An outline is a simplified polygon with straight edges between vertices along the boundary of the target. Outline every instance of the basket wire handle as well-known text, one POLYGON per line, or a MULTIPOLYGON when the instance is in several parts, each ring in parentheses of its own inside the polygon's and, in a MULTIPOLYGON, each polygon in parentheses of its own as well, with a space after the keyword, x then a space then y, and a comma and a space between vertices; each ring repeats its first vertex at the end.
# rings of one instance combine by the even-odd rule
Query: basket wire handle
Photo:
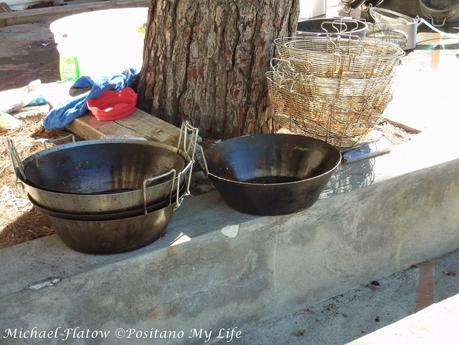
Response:
POLYGON ((272 58, 270 62, 270 66, 273 71, 278 70, 278 66, 282 64, 287 64, 293 72, 294 68, 290 65, 290 61, 286 59, 278 58, 272 58), (276 64, 273 63, 276 62, 276 64))
MULTIPOLYGON (((166 177, 172 174, 172 178, 171 187, 169 195, 169 204, 170 204, 172 200, 172 196, 174 188, 176 176, 177 174, 175 169, 171 169, 171 170, 163 174, 153 177, 144 179, 142 189, 143 193, 144 215, 148 215, 147 202, 147 198, 146 193, 147 185, 158 180, 166 177)), ((178 194, 178 189, 177 192, 178 194)))
POLYGON ((26 181, 26 178, 25 169, 20 156, 17 151, 13 141, 10 137, 6 139, 7 143, 9 156, 11 160, 16 177, 18 178, 18 171, 20 176, 23 181, 26 181))

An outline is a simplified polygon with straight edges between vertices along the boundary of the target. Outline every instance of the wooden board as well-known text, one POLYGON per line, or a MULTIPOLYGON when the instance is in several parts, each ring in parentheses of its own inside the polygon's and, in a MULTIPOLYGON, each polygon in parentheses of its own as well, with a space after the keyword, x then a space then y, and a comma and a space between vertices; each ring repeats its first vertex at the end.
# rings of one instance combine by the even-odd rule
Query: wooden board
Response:
POLYGON ((73 121, 67 128, 69 130, 75 134, 85 139, 116 138, 141 137, 151 141, 155 141, 172 145, 177 145, 180 130, 179 128, 141 110, 137 109, 135 113, 123 119, 114 121, 98 121, 95 117, 90 114, 85 115, 73 121))

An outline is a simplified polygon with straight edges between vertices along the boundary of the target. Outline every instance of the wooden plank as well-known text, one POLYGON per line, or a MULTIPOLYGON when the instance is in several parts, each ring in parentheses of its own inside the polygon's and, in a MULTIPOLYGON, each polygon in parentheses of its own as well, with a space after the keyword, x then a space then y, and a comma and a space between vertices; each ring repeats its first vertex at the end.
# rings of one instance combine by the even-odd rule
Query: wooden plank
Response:
POLYGON ((75 134, 85 139, 114 138, 124 138, 141 137, 151 141, 155 141, 175 146, 177 144, 180 131, 179 128, 141 110, 137 109, 135 113, 126 118, 115 121, 98 121, 95 117, 90 114, 85 115, 73 121, 67 128, 69 130, 75 134))
POLYGON ((70 4, 63 6, 41 8, 19 11, 0 13, 0 27, 35 22, 42 22, 72 14, 113 8, 132 7, 147 7, 149 4, 148 0, 108 0, 106 1, 102 1, 79 4, 70 4))
POLYGON ((149 114, 139 109, 137 109, 136 113, 126 118, 114 122, 124 128, 132 130, 142 137, 146 138, 147 140, 151 140, 173 145, 177 144, 180 131, 179 128, 169 123, 164 121, 157 117, 149 114))
POLYGON ((136 133, 120 126, 113 122, 102 122, 97 120, 89 114, 75 120, 69 125, 67 127, 68 130, 82 138, 88 140, 93 139, 97 139, 115 137, 139 137, 136 133))

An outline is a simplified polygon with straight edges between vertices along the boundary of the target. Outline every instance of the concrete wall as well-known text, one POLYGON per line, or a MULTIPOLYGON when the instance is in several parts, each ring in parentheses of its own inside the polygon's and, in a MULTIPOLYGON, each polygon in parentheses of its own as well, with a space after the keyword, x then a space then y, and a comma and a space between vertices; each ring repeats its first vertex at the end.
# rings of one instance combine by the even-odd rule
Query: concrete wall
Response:
MULTIPOLYGON (((187 330, 194 328, 216 329, 220 327, 243 327, 247 323, 276 317, 338 294, 358 285, 385 276, 414 264, 443 254, 459 247, 459 159, 450 162, 394 178, 351 192, 318 201, 312 208, 291 216, 257 218, 244 216, 236 212, 230 213, 232 219, 222 217, 223 226, 240 223, 236 237, 228 237, 220 231, 204 232, 181 245, 161 247, 75 275, 49 282, 50 286, 35 290, 27 286, 18 291, 0 295, 0 329, 10 327, 53 329, 58 326, 114 330, 119 327, 140 329, 187 330)), ((173 230, 199 234, 199 227, 205 228, 207 218, 212 229, 218 222, 219 213, 226 208, 215 193, 186 201, 196 207, 208 203, 214 205, 211 211, 217 219, 201 216, 201 223, 182 223, 182 228, 173 230)), ((86 341, 87 344, 126 344, 126 340, 113 339, 86 341)), ((178 343, 203 343, 202 339, 180 339, 178 343)), ((9 340, 5 343, 22 344, 24 340, 9 340)), ((50 340, 37 340, 36 344, 51 344, 50 340)), ((135 343, 152 343, 151 339, 135 343)))

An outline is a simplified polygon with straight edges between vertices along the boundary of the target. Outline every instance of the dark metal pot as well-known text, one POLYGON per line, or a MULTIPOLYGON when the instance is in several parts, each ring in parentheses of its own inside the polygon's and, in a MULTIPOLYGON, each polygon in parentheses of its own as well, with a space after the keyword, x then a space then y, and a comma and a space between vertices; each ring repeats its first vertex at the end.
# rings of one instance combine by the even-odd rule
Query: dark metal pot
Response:
POLYGON ((321 192, 341 161, 341 155, 338 149, 322 141, 300 135, 280 134, 261 134, 257 135, 238 137, 221 142, 206 150, 205 154, 208 176, 229 206, 241 212, 257 215, 279 215, 293 213, 311 206, 318 198, 321 192))
POLYGON ((143 206, 120 211, 115 211, 96 213, 83 213, 65 212, 44 207, 37 202, 29 195, 28 197, 32 204, 41 212, 46 215, 64 219, 91 221, 114 220, 138 216, 143 214, 145 215, 151 212, 167 206, 174 202, 177 203, 182 198, 187 195, 186 185, 183 185, 180 189, 179 199, 175 191, 170 197, 158 202, 147 204, 143 206))
POLYGON ((440 1, 426 0, 418 0, 418 7, 422 15, 431 20, 433 25, 441 27, 447 22, 451 22, 456 21, 459 17, 459 2, 456 0, 444 0, 440 1))
MULTIPOLYGON (((153 203, 167 198, 171 189, 178 181, 181 186, 191 175, 192 165, 197 137, 197 129, 192 129, 193 133, 189 147, 181 147, 182 143, 180 138, 177 147, 140 140, 108 139, 83 141, 56 146, 37 153, 22 161, 15 151, 13 143, 9 140, 9 149, 17 177, 22 182, 27 193, 41 206, 55 210, 79 213, 96 213, 123 210, 142 206, 144 202, 153 203)), ((188 129, 182 126, 182 132, 188 129)))
POLYGON ((35 208, 49 219, 52 227, 67 246, 77 251, 92 254, 111 254, 133 250, 151 243, 160 237, 164 232, 176 208, 178 208, 186 195, 189 187, 184 185, 178 197, 176 192, 167 199, 157 203, 126 211, 96 214, 80 214, 68 213, 52 210, 42 207, 29 197, 35 208))
POLYGON ((160 237, 166 228, 173 213, 174 203, 170 205, 150 212, 146 215, 140 215, 132 217, 110 220, 85 220, 61 218, 56 216, 55 212, 47 213, 47 211, 35 205, 35 207, 49 219, 52 227, 67 246, 77 251, 92 254, 110 254, 128 251, 136 249, 151 243, 160 237))
POLYGON ((331 18, 321 18, 319 19, 311 19, 299 22, 298 24, 297 31, 301 34, 302 32, 307 33, 323 33, 327 32, 336 34, 337 33, 345 33, 354 35, 359 37, 364 38, 368 29, 368 25, 364 21, 353 19, 339 18, 341 19, 331 18))

